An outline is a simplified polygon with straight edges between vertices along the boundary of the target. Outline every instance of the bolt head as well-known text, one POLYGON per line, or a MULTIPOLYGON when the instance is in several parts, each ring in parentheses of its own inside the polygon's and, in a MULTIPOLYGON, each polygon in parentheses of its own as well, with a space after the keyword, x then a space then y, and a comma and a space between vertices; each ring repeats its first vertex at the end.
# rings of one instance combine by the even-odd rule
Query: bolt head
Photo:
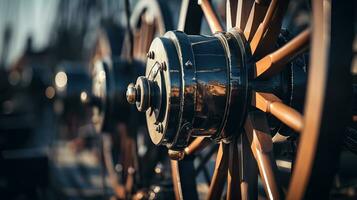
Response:
POLYGON ((136 96, 137 92, 134 84, 132 83, 130 84, 129 84, 127 88, 126 95, 127 101, 131 104, 135 104, 136 100, 136 96))

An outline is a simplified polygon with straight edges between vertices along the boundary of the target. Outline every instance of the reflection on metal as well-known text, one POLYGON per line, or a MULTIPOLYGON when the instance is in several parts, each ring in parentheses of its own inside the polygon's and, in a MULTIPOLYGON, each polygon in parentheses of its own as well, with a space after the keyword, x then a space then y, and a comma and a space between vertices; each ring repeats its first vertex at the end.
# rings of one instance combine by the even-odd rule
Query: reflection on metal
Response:
POLYGON ((208 136, 215 139, 229 139, 232 135, 242 124, 239 123, 245 114, 245 104, 248 98, 247 93, 248 68, 250 68, 249 52, 245 52, 247 44, 242 35, 237 29, 226 33, 218 33, 211 37, 205 36, 188 35, 178 31, 166 33, 163 37, 156 38, 151 45, 149 52, 156 56, 148 58, 145 77, 139 77, 135 85, 129 85, 127 92, 127 99, 132 104, 135 100, 138 110, 146 112, 146 116, 150 135, 152 140, 155 144, 163 144, 173 150, 182 150, 187 146, 190 136, 208 136))

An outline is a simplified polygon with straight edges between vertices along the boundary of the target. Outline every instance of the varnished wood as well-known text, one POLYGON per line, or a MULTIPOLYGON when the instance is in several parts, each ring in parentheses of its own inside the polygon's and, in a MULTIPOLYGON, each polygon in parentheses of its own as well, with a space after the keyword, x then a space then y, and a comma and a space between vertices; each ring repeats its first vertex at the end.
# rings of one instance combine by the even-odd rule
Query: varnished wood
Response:
POLYGON ((189 146, 184 149, 184 153, 187 155, 191 155, 195 153, 200 151, 206 147, 211 143, 210 139, 203 137, 198 137, 194 139, 189 146))
POLYGON ((257 164, 250 147, 250 144, 247 138, 247 135, 243 133, 242 132, 238 138, 238 148, 239 170, 240 183, 241 195, 241 199, 246 200, 253 199, 257 199, 258 188, 258 173, 257 164))
POLYGON ((241 0, 237 2, 237 7, 236 24, 236 28, 237 26, 240 30, 244 31, 245 27, 249 17, 251 9, 252 9, 254 2, 254 0, 241 0))
POLYGON ((199 0, 199 5, 200 5, 202 9, 208 24, 210 28, 212 33, 220 32, 223 31, 223 28, 220 22, 216 13, 213 9, 211 4, 209 0, 199 0))
POLYGON ((201 26, 201 22, 203 17, 203 13, 201 8, 197 3, 197 1, 187 0, 182 0, 181 2, 181 6, 177 30, 183 31, 187 34, 200 34, 201 26))
MULTIPOLYGON (((172 24, 171 17, 171 13, 167 12, 164 12, 165 7, 164 3, 160 3, 156 0, 142 0, 137 3, 131 13, 130 20, 130 25, 133 31, 133 43, 132 54, 134 58, 143 62, 146 60, 147 51, 151 43, 155 36, 159 35, 163 35, 167 31, 173 29, 172 24)), ((128 57, 128 56, 124 50, 124 57, 128 57)))
POLYGON ((207 198, 209 200, 221 199, 220 198, 222 194, 227 176, 228 168, 229 151, 229 147, 228 145, 221 142, 219 148, 216 159, 215 167, 214 172, 209 190, 207 198))
POLYGON ((239 172, 239 161, 238 152, 237 139, 234 139, 229 145, 229 163, 227 181, 227 195, 226 199, 229 200, 237 200, 241 199, 240 183, 239 172))
POLYGON ((272 19, 274 12, 276 12, 276 11, 278 7, 279 0, 272 0, 269 6, 265 16, 263 20, 258 27, 258 28, 252 39, 251 43, 250 43, 252 51, 254 53, 261 40, 264 35, 264 34, 267 29, 269 24, 272 19))
POLYGON ((279 187, 277 180, 277 170, 276 163, 273 157, 273 146, 272 139, 270 135, 268 124, 264 114, 257 112, 251 112, 248 116, 244 127, 249 141, 251 145, 251 149, 256 160, 262 180, 264 185, 265 191, 269 199, 280 199, 280 194, 279 187))
POLYGON ((227 0, 226 3, 226 25, 228 30, 235 26, 236 25, 237 11, 237 1, 235 0, 227 0))
POLYGON ((252 6, 248 19, 244 28, 244 34, 248 42, 249 40, 249 43, 252 39, 259 25, 264 18, 266 12, 268 8, 269 7, 265 4, 260 4, 256 2, 252 6))
POLYGON ((185 30, 185 26, 187 19, 188 21, 187 17, 189 9, 189 5, 191 1, 189 0, 182 0, 181 2, 180 13, 178 23, 177 30, 183 31, 185 30))
POLYGON ((241 182, 240 186, 241 194, 241 199, 244 200, 249 200, 249 188, 248 188, 249 186, 247 182, 241 182))
POLYGON ((140 48, 142 52, 140 54, 143 60, 145 57, 147 52, 146 48, 147 44, 149 41, 147 41, 149 36, 149 26, 150 26, 148 22, 147 21, 146 12, 142 15, 141 26, 142 33, 141 38, 142 36, 141 44, 141 48, 140 48))
POLYGON ((180 177, 178 173, 179 173, 178 168, 178 162, 180 161, 174 160, 170 160, 171 164, 171 169, 173 185, 175 187, 173 187, 175 195, 175 199, 178 200, 179 200, 183 199, 182 192, 180 185, 180 177))
POLYGON ((271 52, 274 48, 276 41, 281 30, 282 20, 287 9, 288 4, 289 0, 272 0, 267 11, 263 21, 259 25, 259 26, 252 39, 250 43, 252 54, 259 58, 264 56, 271 52))
POLYGON ((140 39, 140 45, 139 52, 138 52, 141 59, 145 60, 146 58, 146 54, 148 51, 152 40, 154 39, 155 35, 155 20, 154 18, 146 17, 147 13, 145 12, 141 18, 141 24, 140 28, 141 32, 140 39))
POLYGON ((277 97, 273 94, 269 93, 255 92, 253 90, 252 99, 252 105, 261 110, 264 112, 272 114, 274 116, 282 122, 287 125, 291 128, 298 132, 302 131, 303 125, 303 117, 299 112, 292 108, 286 105, 277 97))
POLYGON ((187 199, 198 200, 198 194, 196 188, 196 179, 194 166, 192 157, 187 158, 187 156, 184 160, 180 161, 175 160, 171 160, 171 172, 175 195, 176 200, 183 200, 187 199))
POLYGON ((255 77, 266 77, 271 76, 279 72, 283 69, 285 65, 295 58, 296 56, 300 54, 308 48, 310 36, 311 32, 310 29, 307 29, 294 38, 282 47, 276 51, 266 56, 257 62, 256 63, 255 77))
POLYGON ((311 24, 312 30, 309 70, 306 97, 304 109, 304 128, 300 137, 292 175, 287 196, 287 200, 304 199, 326 199, 331 198, 329 191, 338 165, 340 149, 340 145, 342 141, 342 132, 350 120, 349 112, 351 109, 351 94, 346 92, 346 88, 351 88, 352 82, 351 71, 351 63, 352 57, 351 46, 354 34, 353 25, 353 5, 354 1, 312 0, 312 20, 311 24))
MULTIPOLYGON (((315 0, 313 5, 318 5, 319 10, 314 9, 314 26, 320 21, 320 25, 313 27, 315 38, 322 37, 314 43, 315 50, 312 55, 316 60, 312 60, 309 69, 309 90, 306 100, 304 113, 310 117, 303 118, 302 114, 282 102, 279 98, 272 94, 254 92, 252 96, 252 105, 263 111, 271 114, 296 131, 302 133, 299 139, 299 150, 292 180, 288 193, 288 199, 304 199, 306 193, 311 193, 311 188, 317 188, 310 185, 322 184, 317 180, 324 177, 316 177, 316 166, 325 167, 319 163, 324 163, 323 159, 330 160, 325 157, 319 155, 328 155, 326 148, 336 146, 334 132, 328 130, 328 127, 338 127, 333 125, 326 125, 326 121, 333 123, 341 119, 329 117, 333 115, 343 116, 338 109, 329 108, 332 104, 340 108, 340 101, 330 100, 326 97, 335 96, 331 87, 339 89, 343 88, 330 79, 336 78, 335 73, 341 82, 348 82, 340 79, 349 76, 335 69, 331 72, 329 62, 336 63, 340 59, 331 53, 337 51, 331 47, 340 47, 339 43, 344 43, 324 32, 330 33, 331 24, 328 20, 335 15, 324 15, 324 9, 329 9, 339 2, 327 0, 321 1, 315 0), (328 45, 331 39, 339 41, 332 46, 328 45), (317 21, 315 16, 319 16, 325 20, 317 21)), ((268 5, 256 0, 252 8, 244 29, 244 33, 251 45, 254 59, 258 60, 256 67, 256 77, 268 77, 280 71, 284 65, 291 61, 294 57, 306 49, 309 42, 309 34, 305 31, 278 50, 271 54, 277 44, 276 39, 281 32, 281 22, 287 0, 272 0, 267 13, 268 5), (262 12, 255 12, 260 8, 266 11, 262 12)), ((251 145, 251 150, 256 158, 265 188, 269 198, 283 198, 278 186, 275 172, 276 164, 272 158, 273 142, 269 132, 269 127, 260 121, 255 118, 247 122, 245 129, 251 145)), ((216 188, 224 184, 217 184, 221 177, 217 166, 221 166, 223 154, 221 149, 221 155, 217 157, 214 179, 212 183, 209 197, 212 199, 221 197, 221 190, 216 188)), ((232 8, 236 7, 239 13, 239 2, 229 1, 227 11, 228 15, 227 28, 232 27, 234 22, 234 13, 232 8)), ((243 199, 252 199, 249 195, 249 183, 241 179, 241 193, 243 199)), ((231 198, 230 194, 232 190, 233 178, 229 171, 228 176, 227 198, 231 198)), ((205 13, 213 33, 218 29, 207 16, 207 7, 205 13)), ((283 142, 287 139, 278 136, 274 138, 274 143, 283 142)), ((339 97, 346 97, 341 91, 335 90, 339 97)), ((334 30, 334 35, 343 32, 334 30)), ((237 13, 236 24, 238 24, 238 16, 242 15, 237 13)), ((230 168, 232 163, 230 161, 227 168, 230 168)), ((210 11, 214 13, 210 4, 210 11)), ((349 99, 343 98, 345 103, 349 99)), ((335 154, 338 151, 330 151, 335 154)), ((340 21, 334 20, 335 24, 340 21)), ((249 115, 248 119, 252 119, 249 115)))
POLYGON ((145 49, 144 55, 145 53, 145 56, 148 51, 150 47, 151 43, 152 40, 154 39, 156 30, 155 31, 155 27, 156 29, 155 22, 156 24, 155 19, 150 19, 153 21, 147 21, 147 26, 146 43, 144 45, 144 51, 145 49))

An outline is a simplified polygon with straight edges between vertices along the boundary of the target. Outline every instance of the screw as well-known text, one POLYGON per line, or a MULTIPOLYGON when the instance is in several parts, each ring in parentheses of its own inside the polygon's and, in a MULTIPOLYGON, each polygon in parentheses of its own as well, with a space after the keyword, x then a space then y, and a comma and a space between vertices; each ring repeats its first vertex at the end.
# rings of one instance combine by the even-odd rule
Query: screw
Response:
POLYGON ((187 68, 191 68, 193 64, 192 63, 189 59, 185 64, 185 65, 187 68))
POLYGON ((150 59, 154 59, 155 58, 155 54, 154 51, 150 51, 147 53, 147 57, 150 59))

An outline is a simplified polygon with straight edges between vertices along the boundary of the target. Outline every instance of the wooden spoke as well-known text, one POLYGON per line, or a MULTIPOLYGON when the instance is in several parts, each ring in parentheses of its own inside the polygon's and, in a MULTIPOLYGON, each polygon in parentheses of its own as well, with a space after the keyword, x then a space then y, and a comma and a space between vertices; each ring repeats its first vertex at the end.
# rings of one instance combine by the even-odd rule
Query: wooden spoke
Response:
POLYGON ((149 20, 151 21, 147 20, 146 22, 147 24, 146 27, 147 25, 146 41, 145 39, 144 50, 145 50, 144 55, 149 50, 151 43, 155 36, 155 23, 154 19, 149 20))
POLYGON ((237 10, 236 21, 235 19, 236 24, 235 25, 242 30, 244 30, 247 22, 254 3, 254 0, 240 0, 239 2, 238 0, 237 10))
POLYGON ((235 0, 227 0, 226 3, 226 20, 227 30, 228 30, 235 26, 236 22, 237 12, 237 1, 235 0))
POLYGON ((178 23, 177 30, 179 30, 185 32, 185 26, 188 16, 187 17, 190 5, 190 3, 195 5, 197 4, 192 1, 188 0, 182 0, 181 2, 181 6, 178 23))
POLYGON ((280 0, 272 0, 267 11, 265 16, 262 22, 259 26, 250 44, 251 44, 252 53, 255 52, 256 49, 268 27, 269 24, 272 19, 273 15, 276 11, 278 7, 278 1, 280 0))
POLYGON ((103 158, 105 166, 107 170, 110 183, 116 196, 119 198, 125 199, 126 197, 126 193, 124 185, 120 184, 118 180, 120 180, 120 178, 114 168, 113 157, 112 159, 111 153, 112 149, 111 138, 107 135, 103 134, 102 141, 103 139, 103 158))
POLYGON ((175 193, 175 199, 178 200, 183 199, 182 192, 182 188, 180 186, 180 179, 178 165, 178 161, 176 160, 171 160, 171 170, 173 182, 175 193))
POLYGON ((167 31, 173 29, 172 25, 171 12, 163 12, 166 10, 167 6, 165 2, 160 2, 156 0, 144 1, 145 0, 136 2, 135 7, 131 13, 130 20, 130 25, 133 30, 133 43, 132 54, 134 58, 143 62, 146 60, 146 54, 149 47, 153 39, 157 35, 163 35, 167 31))
POLYGON ((259 51, 269 52, 273 48, 277 38, 280 32, 282 20, 288 5, 288 0, 272 0, 267 11, 263 21, 259 24, 258 28, 250 42, 251 49, 253 55, 260 54, 264 53, 259 51), (265 40, 262 39, 265 38, 265 40))
POLYGON ((223 191, 227 175, 228 168, 229 150, 229 146, 221 142, 219 148, 216 159, 215 167, 214 172, 209 190, 208 196, 207 199, 211 200, 220 199, 221 196, 223 191))
POLYGON ((230 143, 229 146, 229 158, 230 156, 228 169, 227 186, 227 195, 226 199, 229 200, 233 200, 240 199, 241 197, 240 185, 239 174, 239 163, 238 152, 237 141, 236 139, 230 143))
POLYGON ((202 11, 201 7, 198 5, 196 1, 188 0, 182 0, 180 13, 178 25, 177 29, 184 32, 188 34, 200 34, 201 24, 203 14, 202 11))
MULTIPOLYGON (((134 172, 132 172, 130 171, 127 176, 127 178, 125 184, 125 189, 129 194, 132 193, 133 188, 134 184, 134 172)), ((134 168, 129 168, 128 171, 133 169, 134 168)))
POLYGON ((244 28, 244 34, 248 42, 249 40, 249 43, 252 39, 259 25, 264 18, 266 12, 268 8, 268 5, 265 3, 259 3, 256 1, 255 1, 250 11, 249 16, 244 28))
POLYGON ((147 25, 145 17, 145 12, 141 17, 140 33, 139 38, 140 36, 139 51, 139 55, 142 59, 144 57, 145 53, 144 44, 147 42, 145 41, 147 36, 146 37, 147 33, 147 28, 146 24, 147 25))
POLYGON ((140 52, 140 53, 144 60, 146 55, 146 54, 149 49, 151 42, 153 39, 155 35, 155 23, 154 19, 147 19, 146 15, 144 14, 142 17, 141 26, 142 34, 140 35, 141 37, 141 44, 140 50, 143 52, 140 52))
POLYGON ((193 159, 189 159, 185 159, 180 161, 175 160, 171 160, 171 170, 176 200, 188 199, 192 199, 194 200, 198 199, 198 196, 196 188, 196 183, 194 166, 193 159))
POLYGON ((253 112, 248 115, 244 128, 245 127, 247 137, 251 145, 251 149, 256 160, 258 165, 259 170, 264 186, 266 193, 270 199, 279 199, 281 192, 277 183, 277 175, 276 177, 277 170, 277 166, 272 154, 273 148, 272 138, 271 138, 265 114, 260 112, 253 112))
POLYGON ((291 128, 298 132, 302 131, 303 127, 303 117, 299 112, 292 108, 286 105, 277 97, 273 94, 269 93, 255 92, 253 92, 252 97, 252 105, 261 110, 264 112, 272 114, 274 116, 282 122, 291 128))
POLYGON ((255 77, 266 77, 271 76, 281 71, 285 65, 308 48, 310 36, 311 32, 309 28, 301 33, 289 42, 282 47, 276 51, 266 56, 260 60, 256 63, 255 77))
POLYGON ((139 57, 140 55, 139 56, 140 50, 139 52, 140 46, 140 39, 141 41, 140 32, 141 32, 140 29, 138 31, 134 33, 134 39, 133 52, 133 56, 135 57, 139 57))
POLYGON ((199 0, 199 4, 201 7, 210 28, 212 33, 216 33, 217 32, 223 31, 223 28, 219 20, 217 15, 213 9, 211 4, 209 0, 199 0))
POLYGON ((186 155, 191 155, 202 150, 204 148, 208 146, 211 142, 208 138, 202 137, 197 137, 199 138, 195 138, 188 147, 185 148, 184 151, 186 155))
POLYGON ((247 138, 247 135, 242 133, 239 137, 238 140, 238 147, 239 169, 240 184, 241 192, 241 197, 243 200, 256 199, 257 199, 257 194, 258 178, 257 174, 258 174, 257 164, 252 153, 250 146, 250 144, 247 138))
POLYGON ((146 20, 145 14, 146 15, 145 13, 142 17, 141 24, 141 31, 142 29, 141 37, 141 41, 140 45, 141 45, 140 49, 141 51, 140 53, 143 58, 144 58, 144 57, 146 53, 146 46, 148 35, 149 34, 148 31, 148 22, 146 20))

